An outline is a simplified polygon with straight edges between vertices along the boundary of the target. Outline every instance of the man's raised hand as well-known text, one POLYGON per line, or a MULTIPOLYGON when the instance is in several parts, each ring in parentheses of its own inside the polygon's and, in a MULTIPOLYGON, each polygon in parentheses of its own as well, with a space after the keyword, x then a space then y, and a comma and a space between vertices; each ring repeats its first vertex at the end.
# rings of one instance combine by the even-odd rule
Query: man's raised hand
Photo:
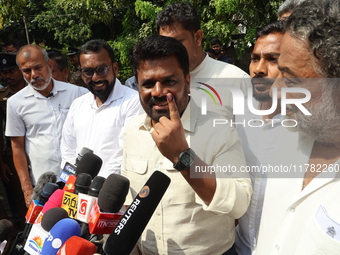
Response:
POLYGON ((169 109, 169 113, 170 119, 164 116, 160 118, 158 123, 154 124, 153 129, 152 136, 160 152, 173 163, 177 163, 179 154, 189 148, 189 146, 185 138, 185 134, 184 129, 182 125, 179 112, 174 98, 172 94, 168 92, 167 96, 167 100, 169 109))

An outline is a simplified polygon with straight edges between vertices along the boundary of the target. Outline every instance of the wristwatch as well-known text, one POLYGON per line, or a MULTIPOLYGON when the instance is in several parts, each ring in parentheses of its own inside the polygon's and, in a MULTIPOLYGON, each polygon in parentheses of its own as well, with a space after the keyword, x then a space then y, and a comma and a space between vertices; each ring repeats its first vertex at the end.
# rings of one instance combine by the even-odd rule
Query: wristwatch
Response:
POLYGON ((181 171, 190 168, 193 164, 195 160, 195 156, 196 156, 194 151, 193 150, 189 148, 189 149, 181 153, 180 154, 177 163, 173 165, 174 169, 176 169, 177 171, 181 171))

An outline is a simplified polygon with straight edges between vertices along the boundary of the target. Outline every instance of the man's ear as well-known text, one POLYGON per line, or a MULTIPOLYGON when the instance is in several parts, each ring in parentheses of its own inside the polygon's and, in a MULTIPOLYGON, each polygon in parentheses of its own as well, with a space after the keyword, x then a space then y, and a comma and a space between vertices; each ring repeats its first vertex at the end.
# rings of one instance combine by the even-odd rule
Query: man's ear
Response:
POLYGON ((113 65, 112 66, 115 76, 118 76, 118 64, 119 63, 115 62, 111 64, 113 65))
POLYGON ((201 30, 197 30, 194 35, 194 39, 197 46, 202 46, 203 35, 204 35, 203 31, 201 30))
POLYGON ((191 77, 190 74, 188 74, 185 76, 185 80, 188 94, 192 93, 190 91, 190 81, 191 77))

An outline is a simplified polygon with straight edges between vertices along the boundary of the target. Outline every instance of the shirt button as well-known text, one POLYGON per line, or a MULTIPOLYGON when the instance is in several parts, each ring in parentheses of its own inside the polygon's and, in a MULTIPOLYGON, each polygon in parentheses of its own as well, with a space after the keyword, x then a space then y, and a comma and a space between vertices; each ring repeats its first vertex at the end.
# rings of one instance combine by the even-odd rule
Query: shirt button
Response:
POLYGON ((290 210, 291 212, 295 212, 295 208, 292 207, 290 210))
POLYGON ((157 235, 157 237, 160 241, 161 240, 161 236, 159 235, 157 235))
POLYGON ((160 212, 156 212, 156 215, 159 216, 160 216, 160 212))

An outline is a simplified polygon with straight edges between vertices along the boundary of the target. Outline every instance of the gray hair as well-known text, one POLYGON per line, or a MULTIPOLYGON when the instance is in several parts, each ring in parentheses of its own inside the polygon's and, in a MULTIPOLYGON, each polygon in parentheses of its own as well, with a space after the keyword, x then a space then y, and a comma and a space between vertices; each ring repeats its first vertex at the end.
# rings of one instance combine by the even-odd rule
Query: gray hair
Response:
POLYGON ((278 17, 280 18, 283 14, 288 12, 292 12, 296 6, 303 2, 305 0, 286 0, 285 2, 281 4, 278 10, 278 17))
POLYGON ((340 77, 340 25, 340 1, 328 0, 315 0, 311 1, 307 1, 300 4, 293 12, 287 21, 287 32, 295 38, 305 42, 315 60, 313 64, 316 68, 317 72, 324 77, 331 78, 340 77))

